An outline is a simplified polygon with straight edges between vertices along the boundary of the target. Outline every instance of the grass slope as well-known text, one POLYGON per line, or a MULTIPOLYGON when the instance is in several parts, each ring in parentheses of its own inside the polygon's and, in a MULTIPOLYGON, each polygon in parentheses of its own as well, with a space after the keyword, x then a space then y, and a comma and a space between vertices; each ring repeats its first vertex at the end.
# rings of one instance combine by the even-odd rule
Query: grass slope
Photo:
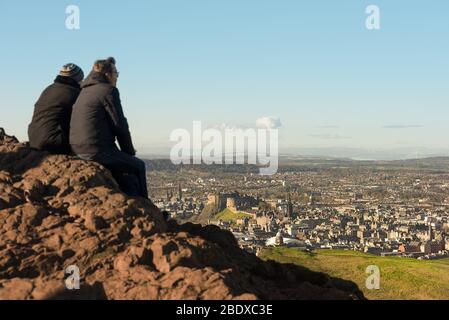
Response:
POLYGON ((235 212, 228 208, 227 208, 215 215, 214 219, 216 220, 231 221, 236 221, 234 220, 245 218, 245 217, 252 218, 252 216, 244 213, 242 212, 235 212))
POLYGON ((335 277, 355 282, 363 292, 368 299, 416 300, 423 299, 449 299, 449 259, 425 261, 398 257, 381 257, 354 251, 334 250, 319 250, 310 254, 291 248, 277 248, 264 249, 260 257, 266 260, 270 259, 285 263, 294 263, 305 267, 313 271, 323 272, 335 277), (369 275, 365 271, 369 265, 377 265, 380 269, 380 290, 367 290, 365 283, 366 279, 369 275))

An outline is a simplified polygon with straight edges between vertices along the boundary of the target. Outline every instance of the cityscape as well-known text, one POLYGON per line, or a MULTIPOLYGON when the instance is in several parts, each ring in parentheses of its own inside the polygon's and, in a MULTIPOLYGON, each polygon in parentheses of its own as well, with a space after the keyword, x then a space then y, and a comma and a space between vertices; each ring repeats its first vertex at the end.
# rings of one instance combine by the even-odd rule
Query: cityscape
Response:
POLYGON ((151 197, 159 208, 168 212, 170 217, 179 221, 217 225, 232 232, 242 248, 257 255, 265 247, 274 246, 296 247, 302 250, 331 249, 355 250, 382 256, 396 256, 420 259, 434 259, 447 257, 449 253, 449 175, 447 158, 436 158, 385 162, 341 160, 312 158, 287 160, 276 175, 270 176, 259 176, 255 167, 247 165, 230 167, 215 165, 182 166, 164 165, 164 160, 148 160, 148 178, 151 197))

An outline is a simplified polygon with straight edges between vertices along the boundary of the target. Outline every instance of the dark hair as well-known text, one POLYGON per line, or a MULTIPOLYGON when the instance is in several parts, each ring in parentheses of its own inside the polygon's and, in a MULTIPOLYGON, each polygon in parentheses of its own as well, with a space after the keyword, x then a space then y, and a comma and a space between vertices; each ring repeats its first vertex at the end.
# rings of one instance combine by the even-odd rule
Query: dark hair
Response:
POLYGON ((111 74, 114 70, 114 66, 115 68, 116 60, 112 57, 110 57, 104 60, 96 60, 93 66, 93 70, 96 72, 104 74, 111 74))

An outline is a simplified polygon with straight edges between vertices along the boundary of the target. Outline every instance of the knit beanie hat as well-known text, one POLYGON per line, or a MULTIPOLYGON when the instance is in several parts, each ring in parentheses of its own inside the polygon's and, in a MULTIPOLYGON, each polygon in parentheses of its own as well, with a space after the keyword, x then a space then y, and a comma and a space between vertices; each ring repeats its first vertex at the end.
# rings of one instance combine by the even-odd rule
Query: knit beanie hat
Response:
POLYGON ((59 73, 59 75, 65 77, 69 77, 76 81, 77 82, 81 82, 84 78, 84 74, 81 68, 76 65, 72 63, 68 63, 62 67, 59 73))

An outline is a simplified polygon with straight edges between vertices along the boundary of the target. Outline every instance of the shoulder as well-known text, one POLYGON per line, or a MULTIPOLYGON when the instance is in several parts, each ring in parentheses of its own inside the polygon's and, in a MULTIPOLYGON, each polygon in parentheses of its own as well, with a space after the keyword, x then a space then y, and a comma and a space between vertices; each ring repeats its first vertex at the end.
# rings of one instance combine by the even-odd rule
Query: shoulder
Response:
POLYGON ((79 94, 79 93, 81 89, 80 88, 76 88, 71 86, 58 83, 54 83, 50 85, 42 92, 41 96, 49 97, 56 96, 61 96, 61 95, 65 96, 70 95, 79 94))
POLYGON ((105 96, 109 94, 112 88, 112 85, 105 83, 95 83, 97 84, 92 84, 87 86, 83 86, 81 91, 82 93, 99 95, 101 96, 105 96))
POLYGON ((114 86, 110 85, 107 86, 109 86, 107 90, 107 92, 108 96, 115 100, 120 98, 119 90, 114 86))
POLYGON ((110 85, 111 89, 110 87, 110 93, 114 95, 119 95, 119 89, 118 91, 117 87, 110 85))
POLYGON ((93 90, 98 90, 102 91, 106 94, 108 95, 111 94, 118 94, 118 89, 114 86, 112 84, 106 83, 99 83, 92 85, 82 89, 85 89, 90 88, 93 90))
POLYGON ((54 83, 53 86, 54 90, 70 92, 71 93, 76 93, 76 94, 80 93, 81 89, 80 87, 76 87, 71 85, 66 84, 54 83))

